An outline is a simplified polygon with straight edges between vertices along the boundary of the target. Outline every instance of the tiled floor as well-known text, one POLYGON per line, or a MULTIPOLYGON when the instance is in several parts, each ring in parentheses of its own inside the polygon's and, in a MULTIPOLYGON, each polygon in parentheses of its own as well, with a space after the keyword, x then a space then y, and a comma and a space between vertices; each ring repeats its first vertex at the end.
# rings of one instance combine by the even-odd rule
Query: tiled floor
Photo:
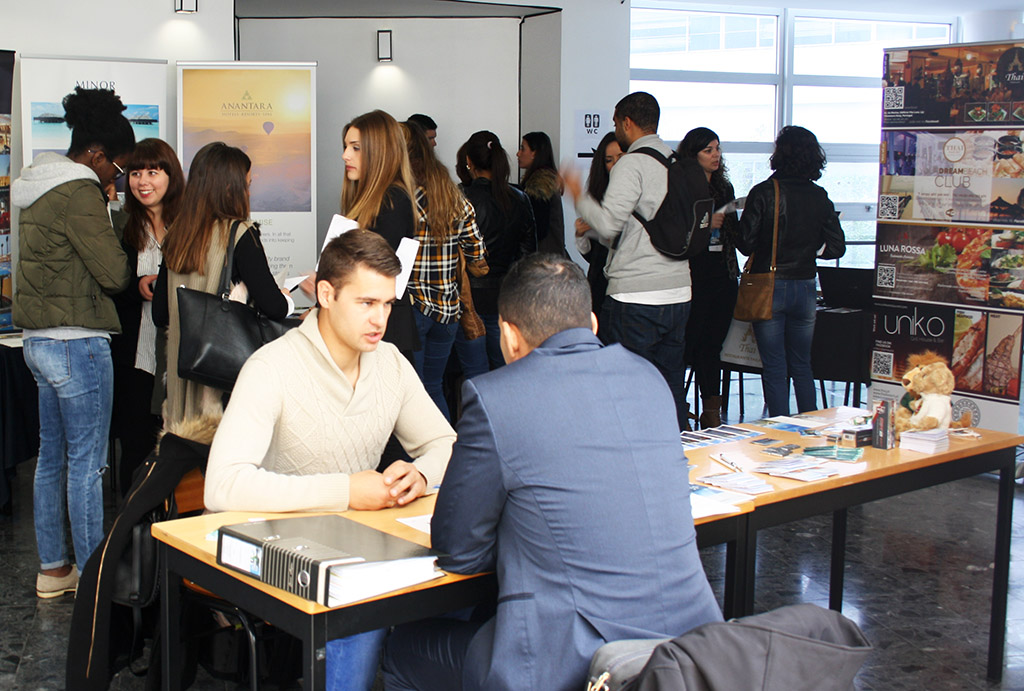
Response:
MULTIPOLYGON (((1015 502, 1006 663, 1002 684, 986 682, 985 673, 997 481, 993 476, 982 476, 850 509, 844 613, 857 622, 875 647, 857 680, 857 689, 929 690, 950 689, 1024 689, 1024 498, 1024 488, 1015 502)), ((73 601, 70 596, 53 601, 37 601, 33 591, 36 560, 31 514, 31 464, 25 464, 15 480, 14 516, 0 518, 0 690, 62 690, 66 641, 73 601)), ((823 516, 764 531, 758 539, 757 611, 806 600, 827 606, 830 520, 823 516)), ((717 593, 721 596, 724 549, 712 548, 703 552, 706 571, 717 593)), ((747 420, 758 418, 762 405, 758 382, 748 379, 745 394, 747 420)), ((143 690, 145 684, 124 671, 114 680, 111 689, 143 690)), ((236 689, 201 672, 192 689, 236 689)), ((736 422, 739 408, 734 387, 729 419, 736 422)))

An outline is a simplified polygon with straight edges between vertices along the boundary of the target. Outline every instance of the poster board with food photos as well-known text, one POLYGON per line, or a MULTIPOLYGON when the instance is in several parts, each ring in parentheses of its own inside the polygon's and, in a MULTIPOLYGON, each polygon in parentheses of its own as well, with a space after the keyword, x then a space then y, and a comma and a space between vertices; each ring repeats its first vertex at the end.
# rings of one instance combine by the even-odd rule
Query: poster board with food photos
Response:
POLYGON ((13 74, 15 53, 11 51, 0 50, 0 332, 13 330, 12 317, 13 286, 10 184, 11 180, 11 126, 13 74))
POLYGON ((1018 432, 1024 291, 1024 43, 989 43, 886 50, 880 159, 875 288, 876 307, 872 359, 872 399, 900 401, 905 393, 900 384, 910 356, 929 350, 947 359, 954 376, 953 419, 969 414, 971 426, 1018 432))

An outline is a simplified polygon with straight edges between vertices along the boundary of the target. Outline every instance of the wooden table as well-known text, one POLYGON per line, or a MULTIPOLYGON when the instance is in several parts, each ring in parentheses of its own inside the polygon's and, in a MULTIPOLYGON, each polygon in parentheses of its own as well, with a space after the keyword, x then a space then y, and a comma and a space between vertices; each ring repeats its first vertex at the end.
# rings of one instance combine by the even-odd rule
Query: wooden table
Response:
MULTIPOLYGON (((281 518, 282 514, 242 512, 222 512, 154 524, 151 531, 158 541, 164 587, 162 595, 163 645, 163 689, 180 689, 180 578, 186 578, 258 617, 268 621, 302 641, 305 689, 325 689, 326 641, 440 614, 476 604, 496 595, 496 582, 492 574, 468 576, 447 573, 441 578, 333 610, 216 564, 216 540, 207 538, 223 525, 245 522, 252 518, 281 518)), ((430 536, 398 522, 398 518, 432 513, 435 495, 420 499, 404 507, 373 512, 348 511, 340 515, 429 548, 430 536)))
MULTIPOLYGON (((163 689, 180 689, 180 667, 172 662, 180 659, 180 578, 186 578, 256 616, 266 620, 302 641, 306 689, 324 689, 326 641, 450 612, 496 597, 497 587, 493 574, 466 576, 448 573, 441 578, 333 610, 217 564, 215 531, 224 525, 244 522, 252 518, 281 518, 283 514, 240 512, 222 512, 154 524, 151 531, 158 541, 164 587, 161 606, 163 625, 163 689)), ((728 612, 738 610, 745 592, 747 523, 746 516, 754 507, 754 502, 739 503, 737 513, 697 519, 698 545, 727 544, 727 571, 724 609, 728 612)), ((342 516, 429 548, 430 536, 398 522, 398 518, 432 513, 436 496, 431 494, 405 507, 376 511, 346 511, 342 516)))
MULTIPOLYGON (((739 595, 735 611, 726 613, 738 616, 753 613, 757 538, 760 529, 830 512, 833 516, 830 580, 830 608, 841 611, 845 556, 847 509, 852 506, 988 472, 999 472, 993 583, 987 673, 989 678, 998 680, 1002 677, 1010 555, 1010 542, 1016 447, 1024 442, 1024 436, 977 429, 981 439, 950 438, 950 450, 932 455, 898 449, 886 451, 867 447, 857 470, 847 475, 808 482, 758 475, 774 487, 773 492, 753 497, 754 510, 744 515, 747 535, 737 541, 738 549, 746 552, 735 557, 735 568, 746 571, 733 576, 739 595)), ((738 464, 745 471, 772 459, 747 440, 689 450, 687 456, 696 466, 691 479, 727 470, 707 457, 709 453, 740 453, 748 457, 738 464)), ((810 446, 826 445, 823 439, 745 424, 746 428, 755 429, 782 442, 810 446)))

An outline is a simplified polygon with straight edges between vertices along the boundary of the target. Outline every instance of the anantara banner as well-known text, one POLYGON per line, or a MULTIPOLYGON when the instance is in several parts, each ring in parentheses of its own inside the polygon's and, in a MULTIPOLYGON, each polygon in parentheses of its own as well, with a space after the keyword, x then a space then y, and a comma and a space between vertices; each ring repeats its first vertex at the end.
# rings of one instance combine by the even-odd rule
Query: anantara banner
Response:
POLYGON ((935 126, 959 127, 985 125, 1024 126, 1024 43, 941 46, 885 51, 883 123, 884 128, 935 126))
POLYGON ((11 263, 12 251, 10 189, 11 173, 11 124, 13 73, 15 53, 11 51, 0 50, 0 332, 13 329, 11 315, 13 292, 12 269, 11 263))
POLYGON ((252 161, 250 194, 251 216, 261 225, 261 239, 273 273, 292 276, 313 270, 316 258, 315 197, 315 64, 309 63, 178 63, 179 99, 179 154, 187 171, 197 151, 208 143, 222 141, 244 150, 252 161))
POLYGON ((1024 44, 975 44, 886 51, 876 254, 874 343, 871 368, 873 399, 900 401, 904 392, 900 384, 910 357, 929 350, 947 359, 956 381, 952 399, 954 421, 969 414, 969 425, 1017 432, 1024 306, 1024 44))

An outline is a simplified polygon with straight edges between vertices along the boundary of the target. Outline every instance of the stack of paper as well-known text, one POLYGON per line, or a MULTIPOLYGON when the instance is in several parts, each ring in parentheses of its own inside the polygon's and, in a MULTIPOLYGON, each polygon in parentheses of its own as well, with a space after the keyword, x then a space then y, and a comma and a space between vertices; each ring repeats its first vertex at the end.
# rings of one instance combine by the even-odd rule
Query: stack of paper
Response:
POLYGON ((799 456, 792 458, 764 463, 755 468, 755 472, 807 482, 826 478, 839 474, 836 470, 821 463, 820 459, 804 456, 799 456))
POLYGON ((906 431, 901 434, 899 448, 926 453, 936 453, 949 449, 948 429, 935 429, 926 431, 906 431))
POLYGON ((763 480, 751 474, 743 472, 734 472, 703 476, 697 479, 702 482, 734 492, 738 492, 746 494, 760 494, 772 491, 772 486, 763 480))

